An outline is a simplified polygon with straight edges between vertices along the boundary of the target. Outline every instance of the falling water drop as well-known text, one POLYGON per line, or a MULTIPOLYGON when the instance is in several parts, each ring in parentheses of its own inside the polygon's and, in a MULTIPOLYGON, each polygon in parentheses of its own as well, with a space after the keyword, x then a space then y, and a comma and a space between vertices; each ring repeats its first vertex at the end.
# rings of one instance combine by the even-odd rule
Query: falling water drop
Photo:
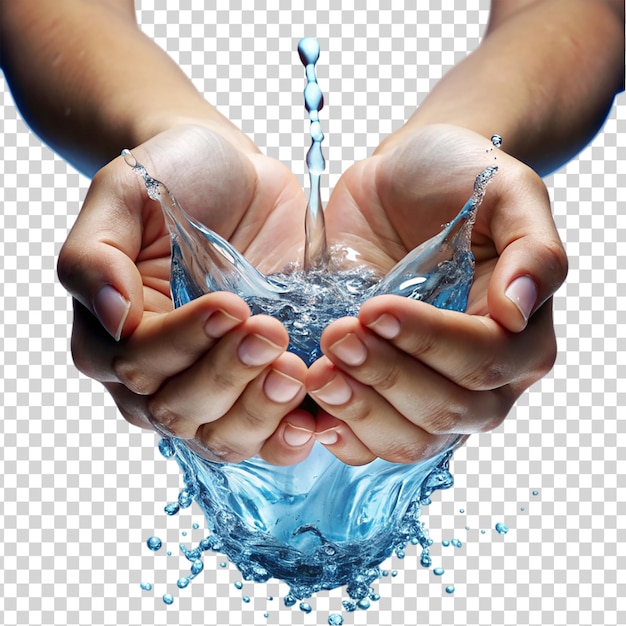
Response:
POLYGON ((502 138, 499 134, 495 134, 491 136, 491 141, 494 147, 498 148, 501 147, 502 143, 502 138))

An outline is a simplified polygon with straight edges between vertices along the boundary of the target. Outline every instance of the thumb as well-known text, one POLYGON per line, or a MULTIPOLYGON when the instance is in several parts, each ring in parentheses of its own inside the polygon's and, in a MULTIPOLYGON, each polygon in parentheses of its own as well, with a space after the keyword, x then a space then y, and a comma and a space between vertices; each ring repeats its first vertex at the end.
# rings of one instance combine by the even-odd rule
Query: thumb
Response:
POLYGON ((141 249, 143 233, 142 215, 145 198, 139 179, 128 175, 128 168, 119 157, 99 171, 94 178, 78 218, 60 252, 57 267, 59 279, 72 296, 91 312, 114 339, 118 340, 134 331, 141 319, 144 311, 142 278, 135 263, 141 249))
POLYGON ((544 186, 524 198, 518 198, 515 210, 509 210, 491 223, 495 243, 500 255, 489 283, 488 292, 488 310, 491 317, 511 332, 521 332, 526 326, 531 315, 556 292, 565 279, 568 265, 567 257, 552 217, 547 193, 544 186))

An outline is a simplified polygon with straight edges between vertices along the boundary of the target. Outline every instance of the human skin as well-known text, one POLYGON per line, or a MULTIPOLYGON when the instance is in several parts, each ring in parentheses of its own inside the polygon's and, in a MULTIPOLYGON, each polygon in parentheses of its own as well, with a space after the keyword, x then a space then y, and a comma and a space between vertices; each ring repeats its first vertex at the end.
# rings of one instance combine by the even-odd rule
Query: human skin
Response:
MULTIPOLYGON (((491 186, 472 239, 478 270, 467 315, 437 311, 422 304, 385 297, 366 302, 357 318, 336 321, 323 334, 324 357, 309 370, 286 350, 287 335, 276 319, 250 315, 245 303, 231 294, 209 294, 174 312, 168 294, 169 242, 158 207, 148 201, 139 181, 116 154, 128 145, 156 177, 180 183, 179 201, 191 211, 204 190, 178 173, 194 165, 191 155, 179 143, 190 135, 207 154, 207 171, 224 184, 215 188, 216 204, 202 217, 265 272, 297 258, 305 200, 295 178, 279 163, 262 155, 248 139, 201 97, 177 66, 136 28, 132 1, 35 3, 24 1, 2 4, 2 66, 22 113, 37 133, 77 168, 94 177, 86 202, 59 258, 59 276, 74 298, 73 354, 79 369, 107 385, 126 420, 192 439, 205 455, 233 462, 259 453, 272 463, 291 464, 306 457, 316 437, 347 463, 363 463, 377 456, 400 462, 419 460, 455 436, 492 428, 502 420, 516 397, 550 368, 555 357, 550 298, 565 277, 566 258, 551 218, 549 201, 539 176, 567 161, 595 134, 623 80, 623 3, 592 0, 555 1, 494 1, 486 36, 478 50, 443 77, 405 126, 384 141, 371 158, 354 165, 341 179, 326 210, 330 240, 351 242, 383 269, 429 234, 424 218, 406 220, 413 206, 432 207, 437 183, 414 190, 410 183, 429 167, 418 159, 420 149, 433 148, 433 137, 460 142, 481 156, 492 133, 504 136, 501 170, 491 186), (317 411, 299 408, 307 393, 317 401, 317 411), (376 181, 373 195, 362 194, 363 181, 376 181), (366 359, 355 366, 354 355, 363 354, 360 344, 366 345, 366 359), (333 380, 335 396, 327 395, 333 380)), ((463 165, 443 155, 450 178, 462 180, 463 165)), ((431 213, 430 231, 451 217, 439 207, 431 213)), ((466 191, 453 189, 449 197, 460 198, 466 191)))

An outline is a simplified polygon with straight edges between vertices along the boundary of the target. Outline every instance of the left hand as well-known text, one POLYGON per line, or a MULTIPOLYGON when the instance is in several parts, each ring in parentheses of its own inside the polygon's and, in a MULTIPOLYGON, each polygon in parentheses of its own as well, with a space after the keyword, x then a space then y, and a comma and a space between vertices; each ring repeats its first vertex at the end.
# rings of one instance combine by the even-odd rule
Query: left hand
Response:
POLYGON ((551 297, 566 277, 567 259, 552 218, 549 199, 543 182, 531 169, 499 150, 495 150, 486 138, 459 127, 439 125, 419 128, 393 147, 352 166, 341 178, 326 209, 327 239, 358 251, 361 262, 385 272, 412 249, 436 233, 455 216, 471 194, 476 175, 490 164, 500 168, 487 190, 473 230, 472 248, 477 264, 466 313, 441 310, 425 303, 396 296, 379 296, 364 303, 357 318, 339 319, 323 332, 321 345, 325 356, 312 365, 307 375, 307 388, 321 408, 317 420, 317 438, 347 464, 365 464, 377 456, 393 462, 412 463, 433 455, 461 436, 498 427, 522 392, 551 369, 556 353, 551 297))

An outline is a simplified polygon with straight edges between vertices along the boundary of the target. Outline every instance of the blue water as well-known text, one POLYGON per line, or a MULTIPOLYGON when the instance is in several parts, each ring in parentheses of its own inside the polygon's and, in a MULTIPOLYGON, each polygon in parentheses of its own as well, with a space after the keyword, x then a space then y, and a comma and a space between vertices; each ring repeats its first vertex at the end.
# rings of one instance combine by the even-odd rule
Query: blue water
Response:
MULTIPOLYGON (((202 555, 208 551, 223 553, 240 571, 244 580, 262 582, 274 577, 290 586, 283 602, 290 607, 321 590, 346 586, 348 610, 365 609, 378 597, 371 585, 385 573, 378 566, 393 553, 402 557, 408 544, 422 547, 421 565, 431 567, 429 547, 433 544, 420 517, 434 490, 450 488, 454 481, 448 469, 454 446, 433 458, 411 465, 398 465, 379 459, 359 468, 345 465, 317 443, 306 461, 291 467, 272 466, 257 457, 237 464, 214 463, 198 455, 182 439, 162 439, 158 447, 165 458, 174 458, 180 467, 184 484, 176 501, 165 506, 165 513, 172 516, 196 503, 207 518, 208 535, 193 548, 180 547, 190 564, 189 573, 179 578, 178 587, 182 589, 203 570, 202 555)), ((473 194, 443 231, 408 254, 383 277, 366 268, 328 270, 328 260, 337 251, 327 250, 319 191, 319 178, 325 167, 321 146, 323 135, 318 117, 324 101, 315 76, 315 64, 320 56, 317 41, 306 39, 299 44, 299 53, 306 72, 305 103, 310 118, 312 143, 307 156, 311 187, 305 222, 305 254, 302 268, 265 277, 225 240, 186 213, 164 184, 151 177, 127 150, 123 153, 128 164, 143 178, 149 196, 161 203, 172 241, 171 286, 173 303, 177 308, 205 293, 226 289, 245 298, 254 313, 269 313, 282 321, 290 335, 290 349, 309 364, 320 356, 319 340, 322 331, 333 319, 356 314, 362 302, 376 294, 394 294, 431 303, 441 308, 465 311, 475 263, 470 248, 471 229, 487 185, 497 168, 491 167, 477 174, 473 194)), ((331 614, 328 624, 344 623, 340 614, 331 614)), ((308 603, 299 603, 301 611, 308 612, 308 603)), ((169 604, 174 599, 167 593, 162 600, 169 604)))

